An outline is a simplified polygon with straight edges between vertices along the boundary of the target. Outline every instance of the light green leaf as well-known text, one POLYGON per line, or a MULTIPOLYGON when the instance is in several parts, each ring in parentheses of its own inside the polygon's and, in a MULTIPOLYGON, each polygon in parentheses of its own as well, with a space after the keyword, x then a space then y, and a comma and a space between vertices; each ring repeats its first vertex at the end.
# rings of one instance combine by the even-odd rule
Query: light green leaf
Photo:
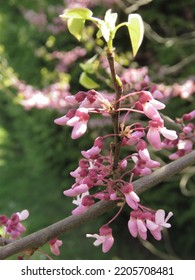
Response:
POLYGON ((85 73, 93 74, 99 64, 97 60, 96 62, 96 60, 98 56, 97 54, 95 55, 91 58, 89 59, 84 63, 80 63, 80 66, 85 73))
POLYGON ((83 28, 85 23, 85 20, 81 18, 69 18, 67 22, 68 29, 70 33, 74 36, 80 41, 82 33, 83 28))
POLYGON ((111 31, 113 31, 115 28, 116 22, 118 15, 117 13, 112 13, 112 11, 110 8, 106 13, 104 19, 105 21, 108 25, 111 31))
POLYGON ((96 35, 96 36, 98 39, 102 37, 102 33, 100 29, 99 29, 96 35))
POLYGON ((61 16, 61 17, 66 18, 75 18, 83 19, 87 20, 85 19, 89 19, 91 18, 93 14, 92 11, 86 8, 74 8, 72 9, 66 9, 62 15, 61 16))
POLYGON ((110 38, 110 32, 111 32, 109 27, 106 22, 102 20, 99 24, 99 27, 102 35, 106 42, 108 42, 110 38))
POLYGON ((88 89, 94 89, 99 87, 99 86, 95 81, 90 78, 89 77, 85 72, 83 72, 80 77, 79 81, 81 85, 88 89))
POLYGON ((142 42, 144 33, 144 25, 141 16, 138 14, 130 14, 128 18, 128 19, 127 25, 129 33, 132 46, 133 54, 134 58, 135 57, 140 46, 142 42))

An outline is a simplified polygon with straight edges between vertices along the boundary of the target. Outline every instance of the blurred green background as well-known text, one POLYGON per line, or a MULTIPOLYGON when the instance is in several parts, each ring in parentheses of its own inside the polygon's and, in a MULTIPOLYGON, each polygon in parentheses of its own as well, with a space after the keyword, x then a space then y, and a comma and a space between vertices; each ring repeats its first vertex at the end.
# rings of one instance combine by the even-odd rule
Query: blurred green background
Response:
MULTIPOLYGON (((0 0, 0 213, 10 215, 14 212, 29 209, 30 216, 26 223, 28 234, 69 216, 73 207, 70 199, 63 196, 63 189, 71 187, 73 180, 68 173, 77 167, 77 162, 80 157, 80 150, 85 150, 90 147, 93 136, 92 132, 76 141, 71 141, 69 128, 56 126, 53 120, 63 114, 54 109, 37 109, 25 110, 19 103, 18 91, 12 86, 13 79, 17 78, 38 89, 43 89, 54 83, 64 83, 69 87, 71 92, 75 93, 82 88, 78 83, 79 76, 82 71, 79 65, 83 58, 78 59, 64 72, 56 71, 57 60, 52 58, 51 54, 55 51, 61 52, 73 50, 76 46, 86 47, 88 51, 84 59, 91 57, 94 51, 94 41, 90 41, 87 36, 80 44, 66 31, 65 23, 59 22, 59 15, 71 2, 78 3, 82 1, 42 0, 9 0, 5 1, 0 0)), ((92 244, 92 240, 86 239, 85 234, 98 232, 100 226, 111 217, 113 213, 109 213, 71 232, 60 236, 64 243, 59 257, 54 256, 54 259, 172 259, 195 259, 195 220, 194 171, 194 167, 190 167, 181 174, 141 195, 145 204, 152 208, 162 208, 168 211, 173 211, 172 228, 164 234, 163 241, 157 242, 151 238, 143 244, 129 235, 127 227, 129 216, 127 208, 113 224, 113 231, 115 238, 115 244, 108 254, 103 254, 100 247, 96 248, 92 244), (183 193, 180 187, 180 180, 187 178, 189 192, 183 193)), ((130 65, 126 61, 126 66, 147 66, 155 82, 168 84, 181 83, 189 77, 195 77, 194 57, 195 41, 195 8, 193 0, 172 2, 167 0, 149 1, 147 5, 138 5, 141 1, 94 1, 91 7, 96 17, 103 17, 106 10, 110 8, 118 13, 121 21, 127 19, 127 13, 134 12, 140 13, 146 23, 146 33, 143 44, 135 61, 131 61, 130 46, 126 42, 127 33, 122 30, 115 42, 118 52, 125 56, 130 57, 130 65), (176 71, 169 67, 174 65, 178 65, 176 71)), ((172 117, 181 117, 183 113, 192 110, 194 106, 194 96, 184 99, 175 96, 167 105, 166 113, 172 117)), ((161 152, 156 155, 166 163, 168 152, 161 152)), ((42 253, 38 252, 32 257, 38 259, 45 258, 42 253)), ((39 250, 49 253, 49 245, 45 246, 39 250)), ((93 29, 88 28, 88 34, 93 34, 93 29)), ((102 84, 101 89, 106 85, 102 84)))

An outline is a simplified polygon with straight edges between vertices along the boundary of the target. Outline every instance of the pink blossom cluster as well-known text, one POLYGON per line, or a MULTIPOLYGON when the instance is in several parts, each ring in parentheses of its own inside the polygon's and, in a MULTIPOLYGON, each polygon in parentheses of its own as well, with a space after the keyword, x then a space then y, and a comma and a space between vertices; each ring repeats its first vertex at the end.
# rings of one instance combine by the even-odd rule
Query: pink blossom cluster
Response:
POLYGON ((37 27, 40 32, 47 31, 48 31, 55 35, 59 34, 60 32, 64 32, 65 28, 65 25, 63 21, 59 16, 59 14, 62 14, 65 8, 71 9, 69 8, 84 7, 89 8, 103 4, 104 6, 111 7, 112 5, 117 3, 117 0, 104 0, 106 1, 98 0, 90 1, 92 0, 78 0, 74 1, 70 0, 64 0, 64 5, 49 5, 45 11, 25 10, 27 9, 23 8, 21 10, 24 17, 31 25, 37 27))
POLYGON ((157 150, 161 150, 163 141, 162 137, 171 141, 176 140, 178 136, 174 130, 170 130, 165 127, 159 111, 165 108, 164 104, 153 98, 152 94, 148 91, 138 91, 122 96, 120 100, 115 101, 103 94, 94 90, 90 90, 86 92, 81 91, 73 96, 67 96, 65 99, 72 107, 65 115, 55 120, 55 123, 59 125, 66 125, 72 127, 72 131, 71 135, 72 139, 76 139, 82 136, 87 132, 88 124, 91 114, 98 114, 111 117, 114 112, 119 111, 123 119, 120 125, 121 130, 117 136, 121 139, 121 148, 131 146, 131 152, 126 156, 118 161, 117 171, 117 177, 113 177, 113 168, 114 158, 112 148, 110 148, 110 152, 105 152, 105 148, 108 144, 108 140, 114 136, 114 134, 103 135, 96 138, 93 145, 90 149, 81 152, 82 156, 76 169, 69 174, 76 180, 71 188, 64 191, 65 196, 73 197, 73 203, 77 206, 72 212, 73 215, 80 215, 86 212, 88 208, 99 200, 110 200, 118 202, 121 206, 117 215, 106 224, 101 227, 99 234, 87 234, 87 237, 91 237, 97 239, 94 243, 95 246, 102 244, 102 248, 103 252, 108 252, 111 248, 114 242, 110 225, 119 214, 126 203, 130 209, 130 219, 128 223, 129 232, 134 237, 139 236, 145 240, 147 237, 147 231, 151 232, 155 239, 160 240, 163 227, 171 227, 167 222, 172 215, 171 211, 165 219, 165 212, 161 209, 156 211, 145 207, 140 203, 140 199, 134 190, 133 181, 134 176, 138 177, 150 174, 154 169, 159 167, 160 163, 152 159, 149 152, 147 141, 157 150), (134 113, 144 115, 148 122, 145 126, 140 122, 133 123, 129 124, 129 118, 134 113), (116 102, 121 102, 119 109, 115 109, 116 102))
POLYGON ((33 108, 42 109, 47 108, 56 109, 60 111, 68 105, 65 100, 66 95, 70 95, 69 90, 69 85, 67 84, 55 83, 41 90, 37 89, 30 85, 25 84, 24 82, 17 79, 12 80, 12 86, 18 90, 20 99, 20 104, 27 110, 29 110, 33 108))
POLYGON ((183 99, 186 99, 193 95, 195 92, 195 80, 192 78, 190 78, 188 79, 182 83, 175 83, 172 85, 166 85, 161 83, 161 84, 156 85, 157 89, 161 92, 163 93, 163 98, 175 97, 178 96, 183 99))
POLYGON ((124 70, 122 75, 121 77, 122 83, 123 81, 124 86, 127 86, 136 91, 142 90, 144 88, 148 88, 148 87, 150 83, 150 79, 148 75, 148 68, 146 67, 141 67, 139 68, 129 68, 124 70))
POLYGON ((74 49, 67 52, 54 51, 52 54, 52 57, 58 60, 58 62, 56 66, 56 71, 61 72, 67 72, 70 67, 74 65, 74 62, 78 60, 78 58, 82 57, 86 55, 86 50, 80 47, 79 47, 74 48, 74 49))
POLYGON ((29 215, 29 214, 28 210, 23 210, 23 211, 15 213, 12 214, 10 218, 9 218, 5 215, 0 215, 0 226, 3 226, 5 234, 4 238, 6 239, 8 237, 13 240, 14 239, 19 238, 26 230, 25 226, 21 223, 23 221, 27 219, 29 215))
POLYGON ((59 14, 61 14, 63 12, 64 8, 64 6, 55 6, 49 5, 46 11, 41 11, 27 10, 24 8, 21 9, 22 13, 24 17, 30 24, 31 25, 36 27, 41 32, 47 31, 52 33, 52 34, 56 35, 65 30, 65 25, 61 18, 59 18, 59 14), (51 18, 53 19, 49 20, 50 16, 50 14, 52 14, 51 18))
POLYGON ((85 7, 89 8, 100 5, 108 6, 108 7, 113 5, 114 4, 115 4, 119 1, 115 0, 93 0, 95 1, 87 0, 77 0, 73 1, 69 0, 65 0, 66 7, 68 8, 85 7))
POLYGON ((192 151, 195 141, 195 123, 194 125, 193 121, 195 118, 195 110, 190 111, 192 112, 186 113, 184 114, 181 119, 177 119, 178 124, 181 126, 181 131, 178 136, 178 139, 173 140, 173 141, 166 139, 164 140, 162 144, 163 148, 169 149, 175 147, 176 147, 177 151, 172 154, 168 157, 172 160, 175 160, 192 151))
POLYGON ((147 89, 149 88, 154 98, 158 99, 159 100, 166 100, 170 98, 178 96, 182 98, 183 99, 189 98, 191 96, 195 93, 195 81, 192 77, 181 83, 175 83, 172 85, 166 85, 162 83, 154 84, 151 80, 149 74, 148 67, 142 67, 140 68, 129 68, 124 70, 121 79, 125 87, 129 88, 129 86, 131 90, 139 91, 143 89, 147 89))
POLYGON ((51 240, 49 242, 50 249, 53 254, 57 256, 60 255, 60 251, 59 247, 62 246, 63 242, 56 237, 51 240))
POLYGON ((22 13, 23 13, 25 19, 32 25, 37 27, 40 31, 44 31, 48 23, 47 17, 45 13, 43 11, 39 11, 37 12, 32 10, 28 10, 22 9, 22 13))

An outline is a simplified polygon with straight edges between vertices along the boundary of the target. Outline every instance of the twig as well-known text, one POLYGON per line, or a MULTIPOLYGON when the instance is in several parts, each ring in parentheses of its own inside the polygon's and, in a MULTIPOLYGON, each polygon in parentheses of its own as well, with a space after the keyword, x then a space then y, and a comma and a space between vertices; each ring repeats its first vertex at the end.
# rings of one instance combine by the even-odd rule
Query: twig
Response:
MULTIPOLYGON (((116 206, 116 202, 112 201, 101 201, 90 207, 88 211, 82 215, 76 216, 71 216, 36 232, 5 246, 0 249, 0 259, 4 259, 15 254, 28 249, 33 251, 42 246, 50 240, 55 237, 61 234, 77 228, 81 225, 107 212, 116 206)), ((191 165, 195 164, 195 151, 193 151, 186 155, 175 161, 170 163, 149 175, 137 180, 133 183, 136 191, 138 193, 145 191, 150 188, 157 185, 167 179, 182 171, 182 170, 191 165)))
POLYGON ((115 106, 114 111, 112 114, 112 121, 115 135, 116 135, 114 140, 113 155, 114 160, 113 163, 113 167, 114 177, 118 176, 116 171, 118 167, 119 158, 120 154, 121 140, 119 136, 119 123, 120 113, 118 110, 120 107, 120 103, 119 101, 122 95, 123 90, 122 83, 120 84, 119 80, 117 80, 117 76, 115 68, 114 53, 114 51, 110 52, 109 50, 107 53, 107 58, 108 60, 111 73, 112 80, 113 82, 116 95, 115 100, 115 106))
POLYGON ((139 9, 140 7, 141 6, 146 5, 154 0, 138 0, 133 1, 127 1, 131 3, 129 4, 133 4, 131 6, 126 8, 125 12, 128 14, 132 13, 139 9))

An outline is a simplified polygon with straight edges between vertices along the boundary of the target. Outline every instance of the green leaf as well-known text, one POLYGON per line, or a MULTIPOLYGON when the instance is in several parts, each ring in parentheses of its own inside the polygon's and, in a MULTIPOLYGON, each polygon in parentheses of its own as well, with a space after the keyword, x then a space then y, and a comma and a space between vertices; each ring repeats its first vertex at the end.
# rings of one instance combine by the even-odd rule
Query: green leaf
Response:
POLYGON ((129 33, 132 46, 133 54, 134 58, 135 57, 142 42, 144 33, 144 25, 141 16, 138 14, 130 14, 128 18, 127 26, 128 28, 129 33))
POLYGON ((106 22, 102 20, 103 21, 99 22, 99 27, 102 35, 106 42, 108 42, 110 38, 110 32, 111 32, 109 28, 109 27, 106 22))
POLYGON ((112 11, 110 8, 106 13, 104 19, 105 21, 108 25, 110 30, 113 31, 115 29, 116 23, 116 22, 118 15, 117 13, 112 13, 112 11))
POLYGON ((86 8, 76 8, 72 9, 66 9, 62 15, 60 16, 66 18, 70 18, 85 19, 83 20, 89 19, 91 18, 93 14, 92 11, 86 8))
POLYGON ((95 81, 90 78, 89 77, 85 72, 83 72, 80 77, 79 81, 81 85, 88 89, 94 89, 99 87, 99 86, 95 81))
POLYGON ((80 66, 85 73, 93 74, 99 64, 99 62, 98 64, 96 60, 98 56, 97 54, 95 55, 91 58, 89 59, 84 63, 80 63, 80 66))
POLYGON ((85 23, 85 20, 81 18, 69 18, 67 22, 68 29, 70 33, 74 36, 80 41, 82 33, 83 28, 85 23))

